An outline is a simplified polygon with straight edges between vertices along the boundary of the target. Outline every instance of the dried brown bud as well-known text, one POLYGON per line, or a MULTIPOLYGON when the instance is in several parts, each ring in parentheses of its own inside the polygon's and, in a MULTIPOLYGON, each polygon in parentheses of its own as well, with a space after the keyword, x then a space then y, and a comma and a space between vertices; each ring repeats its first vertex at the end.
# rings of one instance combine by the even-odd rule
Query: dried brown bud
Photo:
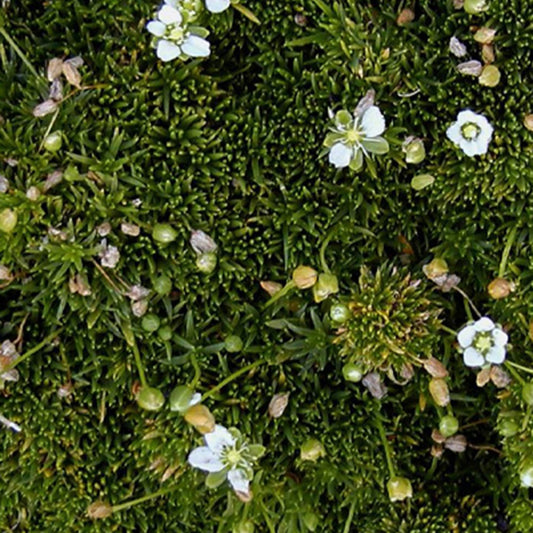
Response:
POLYGON ((108 235, 111 231, 111 226, 109 222, 104 222, 97 227, 96 230, 99 236, 104 237, 108 235))
POLYGON ((81 76, 77 68, 73 62, 69 61, 65 61, 62 65, 62 71, 65 77, 69 83, 79 89, 81 89, 81 76))
POLYGON ((467 446, 467 438, 463 435, 454 435, 448 438, 447 438, 444 444, 444 447, 456 453, 461 453, 465 451, 467 446))
POLYGON ((140 318, 141 317, 145 315, 148 309, 148 301, 146 300, 137 300, 139 301, 134 301, 131 303, 131 307, 133 315, 140 318))
POLYGON ((318 275, 317 271, 310 267, 300 265, 294 270, 292 274, 292 278, 296 286, 300 289, 305 289, 313 287, 317 281, 318 275))
POLYGON ((47 77, 48 81, 52 82, 60 76, 62 72, 63 61, 59 58, 52 58, 48 64, 47 69, 47 77))
POLYGON ((125 222, 121 224, 121 231, 126 235, 137 237, 140 233, 140 227, 134 224, 125 222))
POLYGON ((467 54, 467 50, 465 45, 457 38, 454 36, 452 36, 449 42, 449 49, 451 53, 457 57, 463 57, 467 54))
POLYGON ((10 281, 14 278, 13 277, 9 269, 4 265, 0 265, 0 281, 10 281))
POLYGON ((449 405, 450 399, 448 387, 444 379, 437 378, 433 378, 429 384, 429 390, 431 395, 433 399, 437 405, 443 407, 449 405))
POLYGON ((441 434, 439 430, 434 429, 432 432, 431 436, 433 441, 439 444, 441 444, 445 442, 446 438, 441 434))
POLYGON ((282 416, 288 404, 290 393, 283 393, 281 394, 277 394, 273 396, 269 404, 268 411, 272 418, 278 418, 282 416))
POLYGON ((61 101, 63 98, 63 85, 60 79, 56 79, 51 83, 49 93, 49 98, 57 102, 61 101))
POLYGON ((491 377, 490 374, 490 367, 485 367, 487 368, 482 368, 478 373, 476 377, 476 383, 478 387, 483 387, 489 382, 491 377))
POLYGON ((507 297, 515 288, 514 284, 503 278, 496 278, 488 285, 487 290, 490 296, 494 299, 501 299, 507 297))
POLYGON ((194 230, 191 232, 190 243, 194 251, 199 255, 203 254, 212 253, 216 252, 217 246, 214 240, 207 234, 201 230, 194 230))
POLYGON ((246 503, 250 502, 253 498, 253 493, 251 489, 249 489, 248 492, 238 491, 234 491, 236 495, 241 502, 246 503))
POLYGON ((368 109, 374 105, 375 99, 375 93, 376 95, 374 88, 367 91, 364 97, 360 99, 354 111, 354 115, 361 117, 368 109))
POLYGON ((34 107, 33 112, 32 112, 35 117, 40 118, 45 116, 56 111, 57 107, 57 102, 51 99, 48 99, 34 107))
POLYGON ((524 125, 529 131, 533 131, 533 113, 529 113, 524 116, 524 120, 523 121, 524 125))
POLYGON ((96 501, 88 507, 87 512, 88 517, 92 519, 103 519, 109 517, 113 513, 113 509, 111 505, 106 502, 102 501, 96 501))
POLYGON ((434 444, 431 449, 431 455, 436 458, 440 458, 443 454, 444 450, 442 445, 440 444, 434 444))
POLYGON ((75 56, 65 61, 65 63, 70 64, 76 68, 77 68, 81 67, 84 63, 84 61, 82 57, 80 56, 75 56))
POLYGON ((201 404, 196 404, 188 409, 185 413, 184 417, 185 421, 195 427, 200 433, 204 434, 212 432, 215 427, 215 421, 214 417, 207 407, 201 404))
POLYGON ((150 293, 150 290, 142 286, 137 284, 130 287, 130 289, 124 294, 133 301, 137 301, 148 297, 150 293))
POLYGON ((480 77, 483 67, 480 61, 474 60, 461 63, 456 67, 458 71, 462 74, 469 75, 476 77, 480 77))
POLYGON ((48 175, 43 185, 43 191, 46 192, 53 187, 61 182, 63 177, 63 172, 59 170, 56 170, 48 175))
POLYGON ((401 378, 403 379, 405 383, 409 382, 413 377, 414 376, 414 372, 413 365, 410 363, 404 363, 401 368, 400 373, 401 378))
POLYGON ((176 471, 179 467, 179 465, 172 465, 174 466, 169 466, 164 472, 161 478, 161 482, 163 483, 171 477, 176 471))
POLYGON ((295 23, 299 26, 304 27, 307 25, 308 21, 307 17, 303 14, 301 13, 297 13, 296 15, 295 13, 294 19, 295 23))
POLYGON ((363 378, 362 382, 364 386, 368 389, 370 393, 374 398, 379 399, 383 398, 387 393, 387 387, 382 383, 380 375, 376 371, 368 374, 363 378))
POLYGON ((69 289, 72 294, 78 293, 82 296, 87 296, 91 295, 91 290, 89 285, 86 279, 82 276, 80 274, 76 274, 74 277, 70 278, 69 283, 69 289))
POLYGON ((403 26, 408 24, 414 20, 415 18, 415 14, 413 10, 408 8, 404 8, 399 14, 396 21, 399 26, 403 26))
POLYGON ((482 58, 484 63, 486 64, 490 64, 494 62, 495 61, 495 57, 494 46, 491 44, 483 44, 482 47, 482 58))
POLYGON ((498 388, 504 388, 508 386, 511 382, 511 378, 509 376, 501 367, 497 365, 492 365, 490 372, 490 378, 494 385, 498 388))
POLYGON ((448 372, 445 366, 440 361, 433 357, 431 357, 423 361, 423 365, 425 369, 432 377, 437 378, 444 378, 448 376, 448 372))
POLYGON ((266 280, 268 281, 260 281, 260 285, 262 289, 266 291, 270 296, 274 296, 277 293, 282 289, 282 285, 279 283, 266 280))

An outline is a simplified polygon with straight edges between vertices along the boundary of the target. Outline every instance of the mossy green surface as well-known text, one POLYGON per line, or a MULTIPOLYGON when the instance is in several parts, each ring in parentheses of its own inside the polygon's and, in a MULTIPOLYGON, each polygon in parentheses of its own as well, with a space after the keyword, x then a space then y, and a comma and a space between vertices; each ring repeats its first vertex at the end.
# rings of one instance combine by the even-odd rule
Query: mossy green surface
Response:
POLYGON ((470 444, 464 455, 446 451, 438 461, 431 458, 431 431, 438 427, 439 414, 429 399, 426 376, 420 370, 406 387, 388 382, 389 394, 378 403, 361 384, 344 382, 341 369, 347 358, 333 341, 336 332, 328 317, 331 300, 315 305, 309 292, 293 292, 269 307, 260 280, 287 282, 297 264, 323 268, 319 250, 324 243, 326 263, 340 281, 340 299, 356 292, 361 266, 373 273, 394 267, 419 284, 420 302, 411 302, 398 324, 403 329, 424 304, 447 328, 458 329, 468 320, 461 294, 436 292, 420 268, 435 255, 445 259, 478 309, 503 325, 510 335, 509 360, 532 368, 532 234, 533 134, 523 126, 523 115, 531 113, 533 4, 525 0, 491 0, 488 11, 473 17, 444 0, 415 2, 415 21, 400 27, 396 22, 402 1, 250 0, 245 3, 262 22, 256 26, 234 9, 206 19, 213 53, 208 59, 164 64, 157 60, 144 27, 156 7, 149 2, 58 0, 20 3, 13 0, 0 9, 0 23, 40 75, 36 77, 0 35, 0 172, 9 182, 9 192, 0 195, 0 210, 11 207, 19 217, 13 233, 0 233, 0 260, 15 276, 0 287, 0 341, 23 335, 23 353, 58 329, 58 338, 18 366, 20 379, 3 390, 0 413, 22 426, 22 433, 0 433, 0 527, 30 531, 238 531, 250 520, 259 532, 312 530, 328 532, 464 532, 532 531, 531 495, 518 485, 520 464, 532 450, 529 417, 518 436, 500 437, 497 414, 510 408, 530 417, 515 382, 506 397, 491 384, 479 389, 456 349, 455 338, 435 324, 412 344, 447 364, 454 411, 470 444), (131 345, 134 336, 150 384, 166 393, 192 379, 196 363, 202 372, 196 389, 203 394, 242 367, 258 364, 205 400, 219 424, 237 427, 250 440, 268 448, 256 471, 251 502, 243 505, 225 484, 216 490, 205 489, 204 474, 187 466, 187 455, 202 438, 167 406, 157 413, 140 410, 132 394, 139 378, 131 345), (390 154, 375 159, 360 172, 336 171, 320 153, 329 124, 328 109, 353 109, 370 88, 386 119, 390 154), (48 95, 45 66, 51 57, 83 56, 82 77, 86 87, 63 102, 51 130, 63 132, 62 149, 52 154, 41 147, 52 117, 34 118, 31 110, 48 95), (471 26, 496 28, 496 61, 503 78, 493 89, 457 72, 447 44, 454 34, 466 44, 472 57, 480 56, 471 26), (468 158, 446 138, 446 129, 464 107, 486 115, 496 130, 487 156, 468 158), (412 500, 391 505, 386 494, 387 464, 375 420, 382 417, 398 472, 413 481, 412 500), (134 283, 151 289, 149 311, 173 331, 170 340, 144 329, 123 293, 134 283), (216 240, 218 263, 212 275, 199 272, 189 240, 192 229, 202 229, 216 240), (97 499, 116 504, 157 492, 162 486, 171 492, 94 522, 86 516, 86 508, 97 499), (117 268, 101 271, 98 226, 106 221, 113 227, 107 242, 120 250, 117 268), (408 134, 423 138, 427 155, 421 165, 406 165, 400 144, 408 134), (491 300, 485 286, 499 274, 515 282, 516 290, 504 300, 491 300), (313 464, 299 460, 300 446, 309 438, 320 438, 327 455, 313 464), (279 420, 268 417, 269 400, 277 392, 290 392, 289 406, 279 420), (61 168, 62 181, 32 202, 25 193, 61 168), (178 236, 165 246, 151 238, 156 223, 171 224, 178 236), (86 276, 92 295, 82 296, 69 291, 69 280, 78 273, 86 276), (422 172, 434 175, 434 184, 418 192, 411 188, 411 179, 422 172), (223 340, 237 334, 245 344, 240 352, 226 352, 223 340), (161 274, 172 280, 172 292, 158 295, 153 287, 161 274), (119 230, 123 221, 139 225, 140 237, 127 236, 119 230), (67 398, 56 394, 68 382, 74 387, 67 398), (305 15, 305 25, 294 22, 297 13, 305 15), (49 229, 66 232, 64 240, 49 229))

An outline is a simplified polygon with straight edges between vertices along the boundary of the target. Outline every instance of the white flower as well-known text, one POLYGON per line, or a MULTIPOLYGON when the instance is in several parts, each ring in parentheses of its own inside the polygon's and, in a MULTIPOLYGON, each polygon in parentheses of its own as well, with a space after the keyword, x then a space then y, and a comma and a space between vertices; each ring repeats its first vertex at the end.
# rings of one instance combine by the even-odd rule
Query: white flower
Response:
POLYGON ((230 5, 230 0, 206 0, 205 3, 208 10, 213 13, 219 13, 225 11, 230 5))
POLYGON ((353 170, 359 170, 363 164, 363 156, 367 156, 369 152, 376 154, 386 154, 389 149, 388 143, 381 135, 385 130, 385 119, 377 106, 371 105, 359 112, 356 111, 353 115, 344 110, 337 112, 334 118, 335 126, 331 133, 327 135, 324 143, 329 149, 329 162, 337 168, 343 168, 348 166, 353 170))
POLYGON ((227 429, 220 425, 216 425, 214 431, 204 435, 206 446, 202 446, 195 449, 189 454, 188 461, 193 467, 209 472, 208 485, 215 488, 227 478, 234 490, 243 493, 248 493, 250 481, 253 477, 252 463, 264 453, 264 447, 257 445, 249 445, 243 443, 239 432, 235 428, 227 429))
POLYGON ((504 362, 506 354, 506 345, 508 341, 508 335, 488 317, 483 317, 475 322, 469 324, 459 331, 457 338, 459 344, 463 351, 463 357, 465 365, 471 367, 480 367, 489 364, 500 364, 504 362))
POLYGON ((486 153, 492 137, 493 128, 486 118, 482 115, 477 114, 468 109, 458 112, 457 121, 447 129, 446 134, 449 139, 462 149, 465 154, 471 157, 477 155, 481 155, 486 153))
POLYGON ((207 57, 210 53, 210 43, 202 37, 191 33, 183 23, 183 17, 181 12, 170 4, 164 4, 157 13, 156 20, 149 21, 146 27, 149 32, 155 36, 161 38, 157 41, 156 50, 156 54, 162 61, 167 62, 180 56, 199 57, 207 57))
POLYGON ((21 427, 19 425, 0 414, 0 423, 1 423, 6 427, 14 432, 19 432, 21 431, 21 427))

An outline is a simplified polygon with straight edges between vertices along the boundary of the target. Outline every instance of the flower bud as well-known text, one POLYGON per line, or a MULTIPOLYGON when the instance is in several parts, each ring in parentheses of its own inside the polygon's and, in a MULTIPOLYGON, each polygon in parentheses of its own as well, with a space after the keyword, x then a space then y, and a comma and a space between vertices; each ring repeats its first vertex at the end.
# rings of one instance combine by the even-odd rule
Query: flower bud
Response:
POLYGON ((316 439, 310 438, 301 445, 300 450, 300 457, 303 461, 307 461, 316 462, 320 458, 326 455, 326 452, 321 442, 316 439))
POLYGON ((239 336, 235 335, 231 335, 226 338, 224 342, 225 348, 228 352, 232 353, 236 353, 240 352, 243 348, 243 342, 241 338, 239 336))
POLYGON ((217 263, 217 257, 216 253, 212 252, 211 253, 207 253, 199 255, 198 256, 196 261, 196 265, 199 271, 208 274, 214 271, 217 263))
POLYGON ((437 405, 443 407, 447 406, 450 402, 450 398, 449 391, 448 387, 444 379, 437 378, 433 378, 429 384, 429 390, 431 395, 433 399, 437 405))
POLYGON ((255 529, 254 523, 249 520, 244 521, 239 523, 233 528, 232 533, 254 533, 255 529))
POLYGON ((450 437, 456 433, 459 427, 459 423, 457 418, 452 415, 445 415, 440 421, 439 426, 439 430, 442 435, 447 438, 450 437))
POLYGON ((499 414, 497 427, 500 434, 504 437, 512 437, 517 434, 520 430, 520 420, 521 416, 520 412, 516 411, 504 411, 499 414))
POLYGON ((330 273, 321 273, 318 277, 318 281, 313 287, 313 293, 315 302, 319 303, 327 298, 329 295, 337 293, 339 290, 338 284, 338 280, 336 276, 330 273))
POLYGON ((486 0, 464 0, 464 9, 467 13, 472 14, 478 14, 488 9, 488 6, 486 0))
POLYGON ((523 121, 524 125, 529 131, 533 131, 533 113, 529 113, 524 116, 524 120, 523 121))
POLYGON ((200 230, 194 230, 191 232, 190 243, 194 251, 198 254, 202 254, 215 252, 217 250, 217 246, 214 240, 208 235, 204 232, 200 230))
POLYGON ((488 285, 487 289, 490 296, 494 299, 502 299, 508 296, 515 288, 514 284, 503 278, 497 277, 488 285))
POLYGON ((34 117, 39 118, 43 117, 57 110, 58 105, 56 101, 52 99, 48 99, 34 107, 32 112, 34 117))
POLYGON ((470 75, 476 77, 480 76, 483 67, 480 61, 474 60, 469 61, 458 64, 456 68, 461 74, 470 75))
POLYGON ((177 237, 177 233, 171 225, 167 224, 159 223, 154 225, 152 232, 152 236, 154 240, 162 244, 167 244, 173 242, 177 237))
POLYGON ((18 219, 17 212, 9 208, 4 208, 0 213, 0 231, 7 233, 12 233, 16 226, 18 219))
POLYGON ((151 313, 144 316, 141 323, 142 328, 147 332, 151 333, 156 331, 160 326, 160 320, 158 316, 152 313, 151 313))
POLYGON ((44 140, 43 146, 47 151, 52 152, 56 152, 61 149, 62 143, 62 136, 61 132, 55 132, 48 135, 44 140))
POLYGON ((172 329, 169 325, 165 325, 158 329, 158 334, 159 338, 163 341, 168 341, 172 338, 173 332, 172 334, 172 329))
POLYGON ((190 387, 181 385, 174 388, 170 395, 169 401, 170 405, 170 410, 179 412, 183 413, 189 409, 190 405, 194 392, 190 387))
POLYGON ((408 164, 418 164, 422 162, 425 158, 426 153, 423 141, 421 139, 413 137, 409 137, 403 144, 402 148, 405 154, 405 159, 408 164))
POLYGON ((273 396, 269 404, 268 409, 269 415, 273 418, 280 418, 283 414, 288 404, 290 393, 283 393, 281 394, 277 394, 273 396))
POLYGON ((495 29, 485 27, 481 27, 483 28, 478 29, 474 35, 474 40, 481 44, 491 44, 493 41, 496 33, 495 29))
POLYGON ((204 434, 212 432, 215 428, 215 421, 214 417, 207 407, 201 404, 196 404, 188 409, 185 413, 184 417, 185 421, 196 428, 200 433, 204 434))
POLYGON ((529 488, 533 487, 533 460, 529 459, 525 461, 525 462, 520 471, 520 476, 521 486, 529 488))
POLYGON ((143 386, 139 391, 136 396, 136 400, 139 406, 143 409, 151 411, 158 411, 164 405, 165 399, 163 393, 159 390, 153 387, 143 386))
POLYGON ((352 363, 348 363, 343 366, 342 371, 345 380, 356 383, 360 381, 363 377, 363 372, 362 368, 358 365, 352 363))
POLYGON ((299 289, 305 289, 313 287, 317 281, 318 274, 313 268, 301 265, 293 271, 292 276, 293 281, 299 289))
POLYGON ((260 284, 261 288, 267 292, 269 296, 273 296, 279 292, 283 287, 280 283, 275 282, 266 280, 267 281, 260 281, 260 284))
POLYGON ((422 269, 424 273, 428 279, 433 280, 445 275, 448 273, 448 266, 445 260, 438 258, 434 258, 431 262, 423 266, 422 269))
POLYGON ((533 406, 533 382, 530 382, 523 385, 521 395, 523 400, 527 405, 532 406, 533 406))
POLYGON ((338 325, 345 323, 352 315, 352 313, 346 305, 339 303, 332 305, 329 312, 331 320, 338 325))
POLYGON ((168 295, 172 289, 172 283, 169 277, 162 275, 154 280, 153 285, 154 291, 158 294, 162 296, 168 295))
POLYGON ((109 517, 113 512, 113 508, 109 503, 102 501, 96 501, 89 506, 87 510, 87 514, 89 518, 94 519, 103 519, 109 517))
POLYGON ((491 87, 495 87, 500 81, 501 75, 499 69, 494 65, 490 64, 484 66, 481 73, 479 77, 479 83, 484 86, 491 87))
POLYGON ((403 26, 408 24, 414 20, 415 18, 415 14, 413 10, 408 8, 404 8, 399 14, 396 21, 399 26, 403 26))
POLYGON ((407 498, 411 498, 413 493, 411 483, 409 479, 401 477, 392 477, 387 483, 387 488, 389 499, 393 502, 397 501, 401 501, 407 498))

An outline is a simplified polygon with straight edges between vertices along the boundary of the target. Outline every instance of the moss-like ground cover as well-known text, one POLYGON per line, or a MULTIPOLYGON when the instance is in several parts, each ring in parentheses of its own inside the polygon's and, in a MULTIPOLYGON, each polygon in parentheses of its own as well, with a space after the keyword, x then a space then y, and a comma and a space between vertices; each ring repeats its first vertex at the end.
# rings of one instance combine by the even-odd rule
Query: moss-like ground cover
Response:
POLYGON ((211 45, 210 57, 168 62, 157 60, 146 25, 159 7, 149 2, 55 0, 44 2, 10 0, 0 7, 0 342, 4 342, 0 361, 1 399, 0 526, 5 531, 359 532, 532 532, 533 436, 531 377, 533 372, 532 225, 532 88, 533 3, 527 0, 491 0, 480 13, 469 13, 456 1, 248 0, 245 7, 261 21, 258 25, 236 8, 200 15, 211 45), (370 90, 386 121, 387 153, 368 157, 359 171, 331 166, 324 140, 333 123, 327 111, 352 110, 370 90), (236 494, 226 480, 215 480, 188 464, 189 453, 203 444, 199 418, 239 430, 246 442, 263 445, 266 453, 255 461, 249 494, 236 494), (456 333, 482 316, 490 316, 508 336, 505 363, 474 369, 464 365, 456 333), (469 158, 445 133, 464 108, 483 115, 495 129, 486 154, 469 158), (48 62, 79 57, 84 61, 62 76, 64 98, 46 116, 36 117, 35 107, 49 98, 48 62), (202 395, 203 413, 173 410, 172 389, 189 384, 202 395), (502 77, 496 85, 457 71, 459 63, 474 60, 497 66, 502 77), (392 475, 410 480, 413 496, 392 502, 386 487, 392 475), (197 229, 212 237, 217 248, 201 258, 189 241, 197 229), (424 142, 425 159, 407 164, 404 141, 410 135, 424 142), (453 35, 467 48, 461 59, 449 51, 453 35), (312 267, 320 277, 293 275, 298 264, 312 267), (483 49, 479 28, 497 30, 483 49), (148 385, 164 394, 145 397, 148 385))

